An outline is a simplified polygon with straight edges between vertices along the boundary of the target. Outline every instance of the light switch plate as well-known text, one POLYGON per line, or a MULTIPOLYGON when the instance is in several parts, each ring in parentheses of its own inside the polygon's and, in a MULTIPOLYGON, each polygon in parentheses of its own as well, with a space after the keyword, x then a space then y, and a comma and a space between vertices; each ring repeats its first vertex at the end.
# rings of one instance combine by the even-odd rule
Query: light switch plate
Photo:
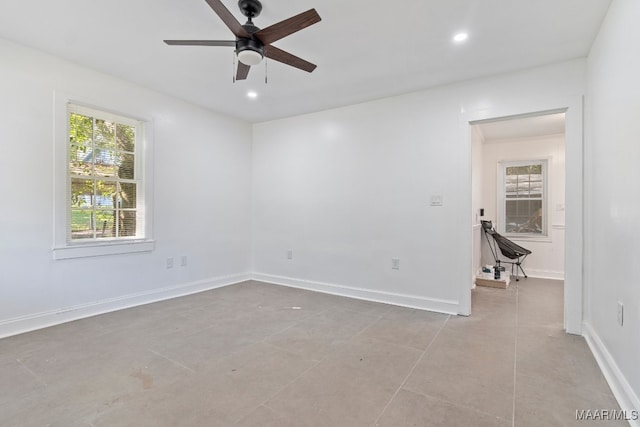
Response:
POLYGON ((443 204, 443 196, 441 195, 431 195, 430 200, 430 205, 433 206, 442 206, 443 204))

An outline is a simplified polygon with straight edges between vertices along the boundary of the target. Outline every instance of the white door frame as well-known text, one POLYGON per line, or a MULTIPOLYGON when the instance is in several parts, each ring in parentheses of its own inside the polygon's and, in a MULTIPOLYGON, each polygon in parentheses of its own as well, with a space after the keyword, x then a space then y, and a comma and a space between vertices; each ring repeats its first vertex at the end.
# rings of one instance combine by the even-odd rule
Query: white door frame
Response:
MULTIPOLYGON (((467 145, 468 177, 467 181, 468 207, 467 212, 471 213, 472 208, 471 203, 471 125, 481 122, 561 112, 565 112, 565 142, 566 158, 565 169, 566 173, 565 184, 566 191, 565 202, 565 270, 564 293, 564 327, 567 333, 582 335, 584 279, 583 275, 584 251, 584 221, 583 168, 584 164, 583 129, 583 96, 578 96, 532 103, 524 109, 518 110, 485 109, 473 111, 466 111, 461 114, 461 135, 467 145)), ((459 315, 471 315, 471 283, 461 283, 459 294, 459 315)), ((469 231, 467 245, 471 256, 472 246, 472 236, 469 231)), ((468 272, 472 271, 472 257, 468 256, 468 272)))

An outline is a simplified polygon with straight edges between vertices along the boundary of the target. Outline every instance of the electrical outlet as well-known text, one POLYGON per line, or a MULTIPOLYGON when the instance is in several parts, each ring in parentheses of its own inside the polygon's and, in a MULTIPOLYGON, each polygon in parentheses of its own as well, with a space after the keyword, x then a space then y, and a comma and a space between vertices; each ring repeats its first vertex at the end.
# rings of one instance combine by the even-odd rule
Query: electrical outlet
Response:
POLYGON ((174 266, 174 259, 172 258, 167 258, 166 261, 166 268, 169 269, 173 268, 174 266))
POLYGON ((624 318, 624 308, 623 303, 619 301, 617 304, 617 320, 619 325, 622 326, 623 326, 624 318))
POLYGON ((188 262, 187 257, 188 256, 183 255, 181 258, 181 265, 182 267, 186 267, 188 262))
POLYGON ((391 265, 392 269, 397 270, 401 269, 400 268, 400 260, 397 258, 392 258, 391 263, 391 265))
POLYGON ((287 252, 287 258, 288 260, 292 260, 293 256, 293 252, 292 249, 288 249, 287 252))

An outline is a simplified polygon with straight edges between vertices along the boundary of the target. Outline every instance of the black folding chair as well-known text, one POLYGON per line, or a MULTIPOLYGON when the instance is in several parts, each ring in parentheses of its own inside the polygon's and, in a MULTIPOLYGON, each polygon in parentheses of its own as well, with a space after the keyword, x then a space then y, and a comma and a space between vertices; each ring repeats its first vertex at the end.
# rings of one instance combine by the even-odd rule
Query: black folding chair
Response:
POLYGON ((490 249, 495 260, 496 265, 499 269, 501 262, 510 264, 512 265, 511 272, 512 276, 515 268, 516 281, 519 281, 519 272, 520 270, 526 279, 528 277, 522 267, 522 263, 531 252, 531 251, 518 245, 512 241, 501 235, 495 230, 491 221, 481 220, 482 227, 490 249), (514 261, 502 261, 500 260, 497 252, 498 248, 503 256, 514 261), (493 237, 490 241, 489 236, 493 237))

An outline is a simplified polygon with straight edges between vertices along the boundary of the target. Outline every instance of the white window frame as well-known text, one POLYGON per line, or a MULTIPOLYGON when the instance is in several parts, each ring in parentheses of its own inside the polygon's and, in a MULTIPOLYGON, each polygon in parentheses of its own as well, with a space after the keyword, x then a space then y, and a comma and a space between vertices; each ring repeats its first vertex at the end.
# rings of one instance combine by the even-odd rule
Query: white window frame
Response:
POLYGON ((531 240, 549 240, 549 213, 548 209, 549 203, 549 165, 551 162, 549 158, 538 158, 529 160, 502 160, 498 162, 497 175, 497 218, 498 220, 497 229, 499 233, 512 238, 531 240), (526 166, 542 164, 542 178, 543 182, 542 195, 542 233, 507 233, 505 225, 506 223, 506 205, 505 182, 506 168, 511 167, 526 166))
POLYGON ((54 200, 54 235, 53 258, 57 260, 150 251, 154 250, 154 242, 152 238, 152 172, 153 124, 151 120, 140 119, 138 115, 118 112, 113 108, 96 107, 90 103, 77 100, 62 94, 54 94, 54 200), (71 203, 70 196, 71 176, 69 170, 69 118, 70 112, 78 113, 109 120, 122 121, 136 126, 135 169, 137 185, 137 200, 136 237, 129 237, 103 239, 71 240, 71 203))

